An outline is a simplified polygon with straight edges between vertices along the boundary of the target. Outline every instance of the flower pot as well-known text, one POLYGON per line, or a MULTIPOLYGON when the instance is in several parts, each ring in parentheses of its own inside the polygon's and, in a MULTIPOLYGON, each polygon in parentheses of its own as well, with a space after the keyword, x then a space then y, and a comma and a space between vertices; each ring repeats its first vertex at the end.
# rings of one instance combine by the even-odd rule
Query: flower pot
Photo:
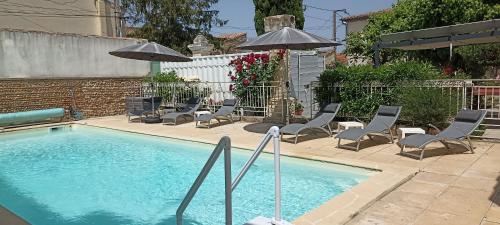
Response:
POLYGON ((440 131, 432 127, 431 126, 428 130, 428 134, 435 135, 437 135, 440 131))
POLYGON ((302 115, 304 110, 302 109, 300 110, 295 110, 294 115, 301 116, 302 115))

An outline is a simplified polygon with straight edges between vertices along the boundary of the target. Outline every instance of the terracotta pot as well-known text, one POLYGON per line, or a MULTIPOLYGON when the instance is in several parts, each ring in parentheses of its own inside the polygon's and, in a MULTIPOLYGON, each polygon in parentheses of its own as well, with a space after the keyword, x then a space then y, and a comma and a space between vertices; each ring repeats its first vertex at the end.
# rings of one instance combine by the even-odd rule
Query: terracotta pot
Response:
POLYGON ((302 109, 300 110, 295 110, 295 113, 294 114, 299 116, 302 115, 304 110, 302 109))
POLYGON ((432 127, 431 126, 428 130, 428 134, 435 135, 437 135, 439 132, 440 131, 432 127))

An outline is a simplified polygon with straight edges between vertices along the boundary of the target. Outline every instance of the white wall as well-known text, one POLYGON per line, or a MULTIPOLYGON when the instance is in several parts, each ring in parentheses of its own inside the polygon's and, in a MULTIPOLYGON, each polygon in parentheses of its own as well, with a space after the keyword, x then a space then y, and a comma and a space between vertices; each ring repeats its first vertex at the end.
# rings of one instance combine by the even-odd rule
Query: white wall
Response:
POLYGON ((217 55, 190 57, 194 60, 191 62, 161 62, 161 71, 163 72, 176 71, 177 75, 184 78, 197 78, 201 81, 208 82, 232 82, 228 76, 229 71, 234 70, 228 65, 230 61, 237 58, 237 57, 242 56, 249 54, 250 53, 238 53, 236 54, 217 55))
POLYGON ((67 77, 74 78, 97 77, 138 77, 148 75, 150 68, 149 62, 139 61, 135 60, 123 59, 109 55, 108 52, 144 41, 137 39, 123 39, 65 34, 57 34, 41 32, 4 30, 0 30, 0 78, 56 78, 67 77))

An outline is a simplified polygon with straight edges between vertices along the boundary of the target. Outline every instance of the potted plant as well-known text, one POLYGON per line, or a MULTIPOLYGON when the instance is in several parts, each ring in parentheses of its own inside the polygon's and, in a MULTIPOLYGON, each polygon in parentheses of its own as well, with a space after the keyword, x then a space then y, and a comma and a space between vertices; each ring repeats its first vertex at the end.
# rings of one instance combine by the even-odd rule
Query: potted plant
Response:
POLYGON ((295 105, 294 110, 294 114, 297 116, 301 116, 303 114, 304 108, 302 104, 298 102, 296 102, 295 105))

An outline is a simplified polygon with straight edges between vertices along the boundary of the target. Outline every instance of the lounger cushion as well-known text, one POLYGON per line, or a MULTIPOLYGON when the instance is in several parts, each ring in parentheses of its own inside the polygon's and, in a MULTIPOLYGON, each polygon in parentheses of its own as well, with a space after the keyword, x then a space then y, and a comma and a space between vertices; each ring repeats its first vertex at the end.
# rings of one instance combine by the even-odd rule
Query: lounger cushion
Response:
POLYGON ((466 122, 475 123, 479 120, 480 120, 482 115, 481 111, 473 110, 460 110, 455 118, 455 121, 466 122))
POLYGON ((340 139, 345 139, 349 140, 356 141, 360 140, 362 137, 368 133, 370 132, 365 129, 357 128, 352 128, 345 130, 336 135, 335 138, 340 139))
POLYGON ((237 103, 237 99, 227 99, 223 101, 223 106, 217 110, 218 111, 213 114, 205 114, 195 118, 195 121, 198 121, 207 122, 213 119, 222 119, 229 118, 233 112, 235 108, 237 103))
POLYGON ((393 117, 397 115, 399 113, 400 107, 401 106, 380 106, 379 111, 378 109, 377 115, 385 116, 389 116, 393 117))
POLYGON ((187 102, 188 106, 190 104, 198 104, 199 103, 201 99, 199 98, 191 98, 190 99, 189 98, 187 102))
POLYGON ((280 129, 280 133, 287 134, 296 134, 301 130, 307 127, 306 126, 305 124, 300 124, 294 123, 296 124, 290 124, 285 126, 280 129))
POLYGON ((416 134, 406 137, 400 141, 399 142, 400 145, 402 145, 410 147, 422 148, 426 146, 428 144, 432 142, 441 140, 442 138, 439 137, 434 135, 424 134, 416 134))
POLYGON ((237 101, 236 99, 225 99, 223 103, 223 106, 232 106, 236 105, 237 101))
POLYGON ((178 112, 170 112, 172 113, 168 113, 162 116, 161 115, 161 119, 175 119, 180 116, 192 116, 192 115, 188 113, 178 112))
POLYGON ((335 113, 337 112, 337 108, 339 107, 339 104, 335 103, 331 103, 321 108, 320 112, 335 113))

